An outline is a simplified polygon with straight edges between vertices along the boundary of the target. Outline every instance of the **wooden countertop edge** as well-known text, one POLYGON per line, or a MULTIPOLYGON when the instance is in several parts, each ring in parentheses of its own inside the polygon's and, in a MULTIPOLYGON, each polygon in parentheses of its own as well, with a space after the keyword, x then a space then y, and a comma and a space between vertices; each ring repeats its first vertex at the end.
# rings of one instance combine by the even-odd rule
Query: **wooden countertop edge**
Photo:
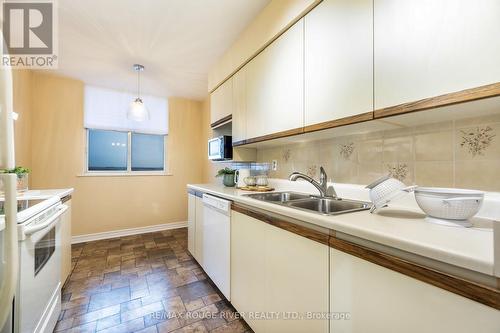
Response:
POLYGON ((428 268, 403 259, 356 244, 334 237, 330 237, 330 247, 400 273, 418 280, 470 299, 496 309, 500 310, 500 290, 461 278, 428 268))
POLYGON ((272 216, 259 210, 250 208, 233 202, 232 206, 232 210, 257 219, 263 222, 312 240, 378 265, 435 286, 448 291, 462 296, 496 309, 500 310, 500 288, 496 288, 474 282, 429 268, 394 256, 356 244, 337 238, 334 230, 330 230, 329 233, 325 233, 272 216))
POLYGON ((261 221, 274 226, 301 236, 320 243, 325 245, 329 245, 329 235, 307 227, 289 222, 290 221, 283 220, 273 216, 271 216, 260 211, 251 209, 251 208, 233 203, 231 209, 243 214, 257 219, 261 221))

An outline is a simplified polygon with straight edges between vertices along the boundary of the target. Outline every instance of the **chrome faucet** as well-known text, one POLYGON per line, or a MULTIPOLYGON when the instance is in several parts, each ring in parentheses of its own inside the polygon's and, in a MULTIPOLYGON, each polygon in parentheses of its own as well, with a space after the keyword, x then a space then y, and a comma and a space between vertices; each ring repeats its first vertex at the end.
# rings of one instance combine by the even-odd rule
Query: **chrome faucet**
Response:
POLYGON ((323 167, 320 167, 320 178, 318 182, 311 177, 302 173, 298 172, 293 172, 289 177, 289 181, 295 181, 300 178, 307 181, 317 188, 320 193, 320 196, 323 197, 336 198, 337 196, 336 192, 333 186, 328 186, 327 181, 327 175, 323 167))

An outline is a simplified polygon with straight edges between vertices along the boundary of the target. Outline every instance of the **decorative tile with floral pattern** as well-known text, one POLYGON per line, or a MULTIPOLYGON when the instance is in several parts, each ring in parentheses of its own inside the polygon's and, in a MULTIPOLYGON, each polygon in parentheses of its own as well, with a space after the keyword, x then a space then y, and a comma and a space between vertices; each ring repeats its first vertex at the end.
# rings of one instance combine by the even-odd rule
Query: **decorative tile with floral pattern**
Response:
POLYGON ((339 152, 342 157, 344 160, 348 160, 354 151, 354 143, 350 142, 352 143, 345 144, 341 144, 340 146, 340 150, 339 152))
POLYGON ((462 140, 460 145, 464 148, 474 157, 478 155, 484 155, 484 151, 490 146, 492 142, 494 137, 497 136, 493 133, 493 129, 489 126, 484 127, 477 127, 473 129, 463 130, 459 131, 462 133, 462 140))
POLYGON ((282 153, 282 157, 285 162, 288 162, 291 156, 291 149, 284 149, 282 153))
POLYGON ((388 171, 390 176, 397 179, 401 181, 404 181, 408 175, 409 171, 409 169, 408 164, 404 163, 399 163, 395 165, 387 165, 388 171))
POLYGON ((309 167, 308 165, 307 173, 305 173, 309 176, 314 178, 316 176, 317 172, 317 165, 310 165, 309 167))

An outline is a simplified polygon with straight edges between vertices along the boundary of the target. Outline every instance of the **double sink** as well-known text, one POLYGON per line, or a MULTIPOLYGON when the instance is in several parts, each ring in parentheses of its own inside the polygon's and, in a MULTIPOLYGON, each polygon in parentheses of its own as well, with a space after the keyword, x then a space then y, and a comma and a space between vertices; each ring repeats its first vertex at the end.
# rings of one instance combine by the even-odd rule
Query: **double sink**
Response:
POLYGON ((307 194, 292 192, 272 192, 266 193, 245 194, 245 196, 258 200, 278 204, 305 211, 312 212, 323 215, 335 215, 352 212, 366 210, 370 209, 371 204, 366 202, 336 198, 331 198, 317 197, 307 194))

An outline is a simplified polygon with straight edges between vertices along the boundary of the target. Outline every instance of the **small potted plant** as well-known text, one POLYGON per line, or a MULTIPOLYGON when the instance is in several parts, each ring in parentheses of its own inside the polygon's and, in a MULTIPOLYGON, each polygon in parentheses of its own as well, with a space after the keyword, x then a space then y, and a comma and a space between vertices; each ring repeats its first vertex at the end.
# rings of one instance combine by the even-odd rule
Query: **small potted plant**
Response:
POLYGON ((24 167, 18 166, 17 166, 13 169, 5 169, 0 171, 2 173, 16 174, 17 176, 17 191, 19 192, 23 192, 28 190, 28 174, 30 173, 30 169, 24 167))
POLYGON ((217 177, 223 177, 223 184, 228 187, 234 187, 235 185, 235 170, 227 167, 223 169, 221 169, 219 170, 216 176, 217 177))

